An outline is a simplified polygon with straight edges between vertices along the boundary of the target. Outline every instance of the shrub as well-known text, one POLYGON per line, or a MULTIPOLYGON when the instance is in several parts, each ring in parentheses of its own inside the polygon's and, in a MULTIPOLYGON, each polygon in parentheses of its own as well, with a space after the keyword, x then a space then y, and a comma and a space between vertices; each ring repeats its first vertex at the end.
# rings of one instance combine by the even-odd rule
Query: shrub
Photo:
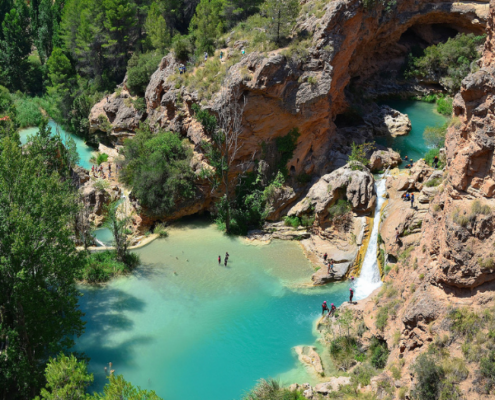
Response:
POLYGON ((348 161, 351 165, 351 170, 361 170, 362 168, 361 164, 365 166, 368 165, 367 153, 374 149, 374 145, 370 143, 366 143, 357 145, 353 142, 351 145, 351 153, 348 157, 348 161))
POLYGON ((417 357, 415 364, 413 364, 412 368, 416 376, 417 384, 412 392, 413 398, 424 400, 436 400, 438 397, 441 381, 444 376, 444 372, 441 366, 437 365, 433 356, 427 353, 423 353, 417 357))
POLYGON ((481 317, 477 313, 469 311, 470 310, 466 308, 452 309, 448 316, 451 322, 451 331, 461 336, 469 338, 473 338, 475 334, 479 331, 481 324, 481 317))
POLYGON ((374 336, 371 341, 369 350, 371 354, 371 365, 377 369, 381 369, 385 367, 389 354, 389 352, 387 348, 386 343, 381 341, 374 336))
POLYGON ((128 259, 123 263, 116 260, 116 251, 99 251, 89 255, 85 266, 79 278, 89 283, 101 283, 110 280, 112 277, 126 273, 136 267, 139 263, 139 258, 136 254, 130 253, 128 255, 128 259))
POLYGON ((434 187, 438 186, 442 182, 442 178, 438 177, 427 181, 425 184, 426 187, 434 187))
POLYGON ((480 363, 480 371, 481 375, 485 380, 484 388, 487 395, 492 389, 495 385, 495 351, 491 350, 487 356, 481 358, 480 363))
POLYGON ((279 153, 279 160, 277 164, 277 169, 282 172, 283 176, 287 178, 288 174, 287 164, 292 158, 294 152, 297 146, 297 141, 300 135, 298 128, 292 128, 287 135, 279 137, 275 139, 276 146, 279 153))
POLYGON ((154 233, 160 235, 158 236, 163 238, 165 237, 168 237, 168 233, 166 230, 165 224, 157 224, 154 230, 154 233))
POLYGON ((185 36, 178 34, 173 37, 172 43, 172 47, 174 51, 175 56, 178 60, 185 61, 190 57, 193 51, 193 45, 191 39, 187 36, 185 36))
POLYGON ((427 126, 423 134, 424 139, 427 145, 432 147, 439 148, 443 147, 445 142, 446 132, 447 134, 448 123, 443 124, 445 125, 430 127, 432 126, 427 126))
POLYGON ((291 226, 294 228, 298 228, 301 224, 301 220, 296 216, 287 216, 284 218, 284 222, 286 226, 291 226))
POLYGON ((129 60, 127 67, 127 86, 132 94, 144 95, 147 86, 151 76, 156 70, 160 61, 164 54, 156 52, 140 53, 135 52, 129 60))
POLYGON ((331 341, 330 346, 330 355, 336 367, 345 370, 349 369, 355 362, 355 357, 358 350, 357 343, 356 339, 351 336, 340 336, 331 341))
POLYGON ((90 162, 99 166, 101 164, 104 162, 107 162, 108 158, 108 154, 99 152, 93 156, 91 157, 90 162))
POLYGON ((491 214, 492 211, 489 205, 482 205, 480 201, 479 200, 475 200, 471 205, 471 215, 477 215, 481 214, 483 215, 487 215, 491 214))
POLYGON ((453 108, 453 99, 449 97, 444 97, 442 98, 438 98, 437 103, 437 111, 441 114, 450 116, 451 114, 452 116, 453 108))
POLYGON ((489 257, 485 259, 480 257, 479 259, 478 257, 478 264, 480 265, 481 269, 493 269, 495 263, 492 257, 489 257))
POLYGON ((310 182, 311 180, 311 175, 304 173, 302 173, 296 176, 296 178, 297 182, 301 184, 305 184, 310 182))
POLYGON ((465 227, 468 225, 469 221, 469 220, 468 216, 461 214, 461 210, 457 207, 453 212, 452 215, 453 221, 459 225, 463 227, 465 227))
POLYGON ((476 36, 473 34, 466 34, 460 33, 454 38, 450 38, 447 42, 425 48, 424 55, 417 57, 410 57, 410 61, 405 77, 432 78, 440 77, 440 83, 448 90, 452 93, 457 92, 460 87, 462 79, 470 73, 471 69, 471 63, 480 57, 479 46, 484 43, 485 36, 476 36))
POLYGON ((388 321, 389 309, 387 306, 382 306, 379 310, 376 316, 375 324, 376 328, 382 331, 386 326, 388 321))
POLYGON ((134 195, 145 209, 146 213, 152 216, 161 216, 169 214, 173 211, 179 201, 183 201, 193 197, 195 193, 195 187, 194 183, 195 177, 190 165, 190 160, 193 153, 187 144, 182 142, 177 133, 159 131, 153 135, 148 127, 143 127, 138 130, 136 135, 133 139, 124 141, 124 154, 125 158, 120 176, 124 183, 132 187, 132 191, 134 195))
MULTIPOLYGON (((430 166, 433 166, 434 159, 435 157, 439 157, 439 150, 438 148, 435 148, 431 149, 426 153, 424 158, 426 163, 430 166)), ((439 158, 439 167, 441 163, 440 159, 439 158)))
POLYGON ((351 383, 356 385, 360 385, 363 387, 369 385, 371 378, 377 375, 378 371, 371 365, 367 363, 357 366, 352 372, 351 379, 351 383))
POLYGON ((98 190, 102 191, 110 187, 110 182, 106 180, 102 179, 97 179, 93 184, 94 188, 98 190))
POLYGON ((329 218, 332 219, 332 218, 346 214, 351 211, 352 207, 351 203, 346 200, 342 199, 341 199, 337 201, 337 203, 332 206, 328 209, 329 214, 329 218))
POLYGON ((307 227, 309 227, 313 225, 315 218, 316 217, 312 216, 303 215, 300 219, 301 222, 300 222, 302 226, 307 227))

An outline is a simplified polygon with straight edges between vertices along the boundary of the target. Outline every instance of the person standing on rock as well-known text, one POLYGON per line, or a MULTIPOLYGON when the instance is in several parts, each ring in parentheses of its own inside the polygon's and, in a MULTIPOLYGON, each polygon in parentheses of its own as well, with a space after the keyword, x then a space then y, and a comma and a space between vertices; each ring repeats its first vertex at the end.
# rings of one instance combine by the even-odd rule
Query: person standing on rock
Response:
POLYGON ((336 310, 336 308, 333 302, 331 305, 331 308, 328 314, 329 317, 334 315, 336 310))
POLYGON ((400 234, 398 229, 396 226, 395 231, 396 244, 397 243, 399 243, 399 238, 400 234))
POLYGON ((327 274, 330 275, 330 273, 334 273, 335 272, 334 270, 333 259, 329 261, 328 265, 327 274))
POLYGON ((349 302, 352 303, 353 297, 353 290, 351 287, 350 291, 350 295, 349 302))
POLYGON ((322 305, 322 315, 324 315, 325 311, 329 311, 327 304, 327 303, 325 300, 322 305))
POLYGON ((414 208, 414 193, 412 193, 411 196, 411 208, 414 208))
POLYGON ((433 164, 435 169, 437 169, 438 165, 438 157, 436 156, 435 155, 433 164))
POLYGON ((328 256, 328 255, 326 252, 323 257, 323 258, 326 263, 328 256))

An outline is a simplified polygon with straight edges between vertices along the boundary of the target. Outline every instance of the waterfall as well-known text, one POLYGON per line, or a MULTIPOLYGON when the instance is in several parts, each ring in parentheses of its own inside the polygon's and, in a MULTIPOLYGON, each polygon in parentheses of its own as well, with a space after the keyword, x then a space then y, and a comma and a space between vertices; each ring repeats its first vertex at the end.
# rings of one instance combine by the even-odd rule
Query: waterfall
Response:
POLYGON ((375 187, 377 199, 374 216, 373 226, 369 242, 362 266, 361 273, 355 284, 355 295, 357 299, 363 299, 370 295, 374 290, 382 285, 380 273, 377 260, 378 238, 378 232, 380 221, 380 214, 381 208, 385 200, 383 196, 386 192, 386 172, 378 182, 375 182, 375 187))

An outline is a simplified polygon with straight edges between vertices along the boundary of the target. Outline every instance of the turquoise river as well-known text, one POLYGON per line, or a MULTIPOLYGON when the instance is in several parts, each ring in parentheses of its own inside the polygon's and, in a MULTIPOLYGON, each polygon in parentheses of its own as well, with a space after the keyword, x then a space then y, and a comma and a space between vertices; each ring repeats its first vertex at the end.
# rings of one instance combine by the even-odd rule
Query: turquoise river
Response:
MULTIPOLYGON (((81 286, 80 308, 85 312, 86 331, 77 341, 75 350, 83 352, 90 358, 89 368, 95 375, 94 390, 101 390, 106 380, 104 367, 111 361, 116 373, 145 389, 151 389, 166 400, 225 400, 240 399, 260 378, 277 377, 283 384, 308 382, 314 384, 319 380, 298 361, 292 347, 298 345, 316 345, 315 322, 319 317, 323 300, 339 305, 348 299, 349 282, 313 288, 308 286, 313 269, 297 242, 275 241, 268 245, 248 243, 245 239, 225 236, 209 223, 201 220, 187 220, 169 229, 169 238, 159 239, 136 251, 141 257, 142 265, 129 276, 118 278, 101 287, 81 286), (218 266, 217 255, 224 257, 226 250, 231 254, 228 267, 218 266)), ((441 124, 445 119, 434 112, 434 105, 397 99, 382 102, 410 115, 413 129, 409 135, 387 142, 403 155, 418 159, 427 151, 422 134, 427 125, 441 124)), ((91 168, 89 160, 94 151, 74 135, 82 167, 91 168)), ((362 298, 371 291, 359 278, 355 298, 362 298)), ((331 373, 327 350, 320 349, 327 372, 331 373)), ((21 131, 22 142, 26 142, 27 136, 36 132, 36 127, 21 131)), ((111 241, 104 229, 96 234, 107 244, 111 241)), ((370 273, 375 268, 376 260, 369 260, 370 273)), ((55 134, 56 124, 49 122, 55 134)))

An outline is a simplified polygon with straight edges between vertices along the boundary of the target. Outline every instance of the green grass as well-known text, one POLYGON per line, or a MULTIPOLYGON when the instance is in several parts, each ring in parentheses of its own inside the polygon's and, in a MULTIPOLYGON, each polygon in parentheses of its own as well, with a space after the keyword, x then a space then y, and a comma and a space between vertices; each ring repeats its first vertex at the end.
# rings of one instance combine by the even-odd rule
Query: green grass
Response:
POLYGON ((453 99, 450 97, 442 97, 437 99, 437 111, 441 114, 449 116, 452 115, 453 109, 453 99))

